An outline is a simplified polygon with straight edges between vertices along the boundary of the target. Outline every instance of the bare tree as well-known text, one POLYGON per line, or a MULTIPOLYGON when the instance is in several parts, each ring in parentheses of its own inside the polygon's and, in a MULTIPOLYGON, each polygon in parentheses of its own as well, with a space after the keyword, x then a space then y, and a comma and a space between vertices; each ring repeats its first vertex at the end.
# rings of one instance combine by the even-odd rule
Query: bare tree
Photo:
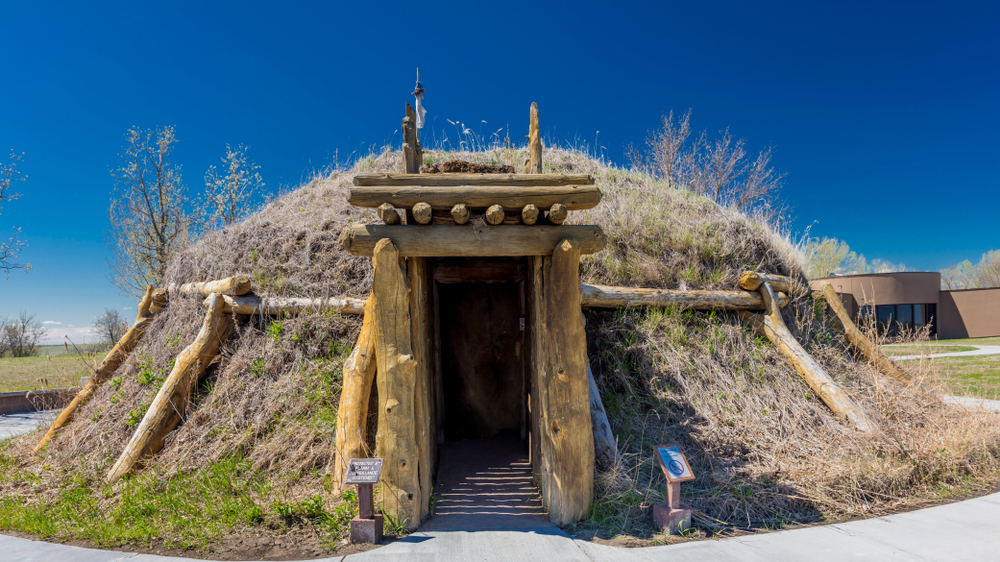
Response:
POLYGON ((772 149, 763 149, 753 161, 748 158, 745 139, 735 139, 728 129, 722 131, 720 138, 711 140, 704 131, 691 142, 690 110, 676 120, 672 111, 662 118, 661 128, 649 135, 646 141, 646 151, 642 153, 630 148, 629 157, 633 165, 676 188, 685 189, 709 198, 719 204, 751 214, 756 214, 769 221, 778 220, 784 208, 775 198, 782 185, 784 176, 776 172, 771 165, 772 149))
POLYGON ((870 262, 869 271, 872 273, 886 273, 905 272, 911 270, 903 263, 895 263, 877 257, 870 262))
POLYGON ((110 227, 107 233, 106 243, 114 255, 109 261, 112 272, 110 280, 125 295, 138 298, 149 284, 160 285, 167 266, 172 256, 188 244, 190 237, 191 220, 185 210, 186 198, 179 167, 171 163, 169 159, 176 142, 173 126, 150 130, 130 129, 126 134, 127 144, 121 157, 124 164, 110 172, 116 183, 109 212, 110 227))
POLYGON ((206 227, 213 228, 229 226, 247 214, 249 210, 249 201, 255 192, 261 189, 264 185, 256 164, 246 156, 247 147, 241 144, 234 148, 227 144, 226 155, 222 159, 226 172, 223 177, 214 165, 210 167, 206 173, 205 211, 206 227))
POLYGON ((1000 287, 1000 250, 994 250, 982 255, 979 264, 972 264, 968 259, 951 268, 941 269, 942 281, 942 287, 947 290, 955 290, 994 287, 1000 287))
POLYGON ((124 317, 115 309, 105 308, 104 314, 98 317, 92 325, 103 348, 109 348, 115 345, 124 335, 128 328, 128 325, 124 317))
POLYGON ((37 355, 39 351, 39 341, 46 335, 47 331, 40 322, 36 320, 36 315, 29 315, 23 310, 16 319, 3 319, 0 323, 3 328, 0 334, 0 348, 12 357, 27 357, 37 355))
MULTIPOLYGON (((12 236, 5 242, 0 242, 0 271, 5 272, 8 278, 12 270, 21 269, 27 271, 31 269, 30 264, 18 262, 18 256, 28 244, 19 238, 21 229, 15 226, 12 236)), ((0 164, 0 211, 2 211, 4 203, 13 201, 19 198, 21 194, 13 192, 13 186, 19 181, 24 181, 26 177, 21 177, 17 165, 23 160, 23 153, 19 155, 12 150, 10 154, 11 164, 0 164)))

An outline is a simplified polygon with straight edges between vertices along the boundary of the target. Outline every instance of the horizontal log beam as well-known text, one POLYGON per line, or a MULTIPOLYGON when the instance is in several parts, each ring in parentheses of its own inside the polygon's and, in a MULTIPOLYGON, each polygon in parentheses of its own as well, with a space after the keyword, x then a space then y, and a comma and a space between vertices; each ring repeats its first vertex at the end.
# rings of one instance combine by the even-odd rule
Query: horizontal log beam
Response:
POLYGON ((520 256, 551 255, 557 243, 564 239, 574 239, 579 242, 581 254, 592 254, 604 248, 606 241, 602 230, 597 226, 537 226, 515 225, 486 226, 480 228, 439 225, 416 227, 381 225, 353 225, 342 231, 339 241, 342 247, 351 254, 371 257, 378 241, 385 238, 390 239, 401 257, 453 257, 520 256))
POLYGON ((348 202, 353 206, 375 208, 387 203, 399 208, 410 208, 422 203, 428 204, 435 210, 451 210, 456 204, 463 204, 470 209, 484 209, 496 204, 513 209, 520 209, 528 205, 534 205, 540 209, 547 209, 558 204, 564 205, 566 210, 577 210, 593 208, 600 202, 602 195, 599 189, 594 185, 536 186, 523 186, 490 185, 476 186, 454 186, 411 187, 403 186, 373 187, 363 186, 350 188, 348 202))
MULTIPOLYGON (((677 306, 687 309, 702 310, 720 309, 725 310, 765 310, 764 298, 758 293, 738 290, 730 291, 677 290, 606 286, 582 284, 582 306, 588 308, 624 308, 628 309, 652 307, 657 308, 677 306)), ((784 307, 788 302, 787 296, 779 292, 778 296, 779 306, 784 307)))
POLYGON ((380 186, 384 187, 419 186, 493 186, 516 187, 584 185, 591 185, 595 183, 593 176, 585 174, 480 174, 458 173, 440 173, 436 174, 359 174, 354 179, 354 186, 380 186))
POLYGON ((298 314, 304 311, 334 310, 341 314, 364 314, 365 299, 360 299, 345 297, 315 298, 278 298, 255 296, 223 296, 223 313, 274 315, 287 314, 298 314))
POLYGON ((178 292, 182 294, 208 296, 214 293, 225 295, 245 295, 251 291, 251 283, 249 278, 245 276, 240 275, 223 279, 210 281, 186 283, 179 286, 172 284, 168 285, 169 292, 178 292))

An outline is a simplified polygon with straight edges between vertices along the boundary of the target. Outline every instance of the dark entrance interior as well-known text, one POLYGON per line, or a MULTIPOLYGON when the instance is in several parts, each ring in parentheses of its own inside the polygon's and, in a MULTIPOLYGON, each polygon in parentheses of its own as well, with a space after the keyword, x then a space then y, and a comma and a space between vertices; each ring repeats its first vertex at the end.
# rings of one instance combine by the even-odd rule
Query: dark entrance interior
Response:
POLYGON ((435 528, 481 526, 486 529, 545 524, 538 490, 533 486, 528 455, 528 426, 527 301, 524 281, 525 259, 438 259, 434 266, 434 290, 437 360, 436 367, 439 458, 436 489, 439 496, 430 525, 435 528))

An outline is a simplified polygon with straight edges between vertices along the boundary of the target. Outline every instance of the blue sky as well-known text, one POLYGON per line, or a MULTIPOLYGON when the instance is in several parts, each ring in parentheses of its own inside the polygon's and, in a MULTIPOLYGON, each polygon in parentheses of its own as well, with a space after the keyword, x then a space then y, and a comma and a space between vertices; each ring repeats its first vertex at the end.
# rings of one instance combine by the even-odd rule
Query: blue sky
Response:
POLYGON ((218 163, 227 143, 248 145, 270 191, 296 185, 314 171, 398 139, 398 125, 419 65, 434 135, 453 134, 449 119, 489 133, 509 124, 518 138, 526 132, 528 104, 539 102, 543 132, 549 139, 600 147, 610 160, 621 163, 628 143, 640 144, 666 111, 693 109, 693 127, 714 132, 728 127, 754 150, 772 145, 775 167, 787 175, 783 196, 795 214, 794 230, 846 239, 856 251, 932 271, 1000 247, 996 221, 1000 167, 1000 42, 998 9, 988 3, 862 2, 623 2, 340 3, 104 2, 98 8, 80 3, 24 2, 0 4, 0 149, 25 152, 23 198, 6 206, 0 217, 0 233, 18 224, 30 246, 23 256, 35 269, 0 280, 0 316, 26 310, 51 323, 53 339, 76 334, 106 307, 135 307, 109 285, 103 236, 112 183, 110 175, 128 128, 175 125, 179 142, 174 156, 192 193, 201 190, 207 166, 218 163))

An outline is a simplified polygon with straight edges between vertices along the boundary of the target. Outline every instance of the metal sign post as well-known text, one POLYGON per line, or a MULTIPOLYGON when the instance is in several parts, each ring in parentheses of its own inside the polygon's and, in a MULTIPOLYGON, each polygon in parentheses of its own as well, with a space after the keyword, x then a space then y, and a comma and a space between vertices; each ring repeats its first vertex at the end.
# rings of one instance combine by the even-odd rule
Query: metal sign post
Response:
POLYGON ((681 505, 680 483, 696 479, 685 457, 677 444, 655 445, 654 451, 659 464, 667 479, 667 502, 654 504, 653 515, 655 525, 657 529, 665 529, 668 534, 676 534, 691 527, 691 510, 681 505))
POLYGON ((357 484, 357 493, 359 508, 359 515, 351 520, 351 542, 377 544, 381 541, 383 534, 383 516, 374 514, 374 506, 373 487, 379 480, 382 468, 383 459, 378 458, 374 459, 350 459, 347 472, 343 484, 357 484))

